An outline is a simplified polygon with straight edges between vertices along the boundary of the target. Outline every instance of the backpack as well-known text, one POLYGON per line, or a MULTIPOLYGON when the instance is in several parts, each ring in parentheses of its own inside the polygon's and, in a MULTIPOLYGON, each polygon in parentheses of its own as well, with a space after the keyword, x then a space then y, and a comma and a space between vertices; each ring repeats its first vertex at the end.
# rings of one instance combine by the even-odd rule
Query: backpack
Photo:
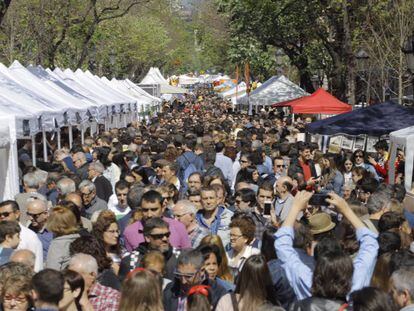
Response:
POLYGON ((198 171, 196 167, 193 163, 189 161, 185 155, 184 153, 183 156, 185 159, 189 164, 185 169, 183 175, 183 182, 186 186, 187 185, 187 181, 190 175, 193 173, 198 171))

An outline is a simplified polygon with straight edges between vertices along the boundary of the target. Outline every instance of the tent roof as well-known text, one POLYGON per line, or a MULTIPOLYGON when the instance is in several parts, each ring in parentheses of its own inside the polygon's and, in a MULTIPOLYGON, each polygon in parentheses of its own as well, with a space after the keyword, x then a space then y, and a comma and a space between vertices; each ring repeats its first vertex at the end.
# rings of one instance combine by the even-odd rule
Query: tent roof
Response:
POLYGON ((189 92, 185 89, 169 85, 167 81, 165 79, 160 72, 158 68, 151 67, 147 74, 141 82, 140 85, 160 85, 160 93, 163 94, 184 94, 189 92))
POLYGON ((314 114, 339 114, 351 111, 352 107, 346 103, 342 102, 324 90, 325 89, 320 88, 311 95, 302 97, 298 99, 280 103, 274 104, 273 107, 282 107, 287 106, 291 107, 293 113, 314 114))
MULTIPOLYGON (((304 90, 284 76, 274 76, 265 82, 259 87, 249 94, 249 101, 254 105, 272 105, 272 104, 286 101, 299 98, 308 95, 304 90)), ((241 98, 237 101, 241 104, 248 104, 247 96, 245 96, 241 98)))
POLYGON ((366 108, 359 109, 322 120, 311 123, 307 127, 307 132, 328 135, 341 134, 356 135, 366 134, 373 136, 379 136, 391 133, 391 132, 414 125, 414 108, 408 108, 387 100, 387 102, 370 106, 366 108))

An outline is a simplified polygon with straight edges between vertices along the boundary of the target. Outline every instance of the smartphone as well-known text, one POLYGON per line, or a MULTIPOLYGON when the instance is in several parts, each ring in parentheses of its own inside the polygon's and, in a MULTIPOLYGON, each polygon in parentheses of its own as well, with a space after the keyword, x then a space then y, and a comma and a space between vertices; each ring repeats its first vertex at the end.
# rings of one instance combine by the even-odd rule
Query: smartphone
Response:
POLYGON ((325 200, 329 197, 328 194, 318 193, 314 193, 316 194, 313 194, 309 201, 310 206, 311 205, 318 206, 327 206, 330 204, 325 200))
POLYGON ((271 206, 271 202, 265 202, 264 207, 264 215, 266 216, 270 216, 271 206))

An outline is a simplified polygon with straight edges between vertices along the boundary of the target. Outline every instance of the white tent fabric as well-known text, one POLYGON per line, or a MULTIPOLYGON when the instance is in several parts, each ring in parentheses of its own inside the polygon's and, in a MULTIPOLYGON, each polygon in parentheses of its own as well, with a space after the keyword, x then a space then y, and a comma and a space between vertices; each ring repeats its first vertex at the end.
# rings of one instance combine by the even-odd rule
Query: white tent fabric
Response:
MULTIPOLYGON (((405 147, 405 173, 404 171, 405 179, 404 184, 407 191, 410 191, 412 187, 413 167, 414 155, 414 126, 392 132, 389 134, 390 142, 390 163, 395 163, 397 151, 397 147, 401 146, 405 147)), ((395 165, 389 165, 389 180, 391 184, 394 184, 395 178, 395 165)))
POLYGON ((19 187, 18 160, 17 145, 15 128, 16 128, 14 115, 5 113, 2 109, 2 114, 0 117, 0 169, 2 173, 2 178, 0 178, 0 197, 1 201, 14 199, 15 194, 19 193, 19 187))
POLYGON ((246 88, 246 83, 243 81, 236 86, 232 88, 231 89, 219 94, 219 96, 223 97, 224 98, 229 98, 237 95, 238 97, 244 95, 246 92, 247 86, 246 88))
POLYGON ((30 131, 26 134, 34 134, 40 131, 42 127, 46 130, 53 130, 55 127, 55 121, 63 124, 64 118, 64 110, 55 107, 53 102, 21 85, 3 73, 3 69, 0 63, 0 93, 2 97, 2 111, 8 112, 18 117, 19 121, 16 130, 19 137, 24 137, 25 132, 30 131), (24 120, 29 120, 27 125, 28 129, 24 131, 24 120), (29 115, 28 119, 25 118, 29 115))
MULTIPOLYGON (((19 63, 16 60, 9 68, 10 75, 13 79, 33 92, 48 99, 53 103, 53 107, 63 112, 66 112, 68 116, 68 122, 71 124, 80 124, 88 120, 87 112, 83 104, 79 102, 76 98, 71 96, 63 91, 58 91, 51 86, 40 80, 19 63)), ((57 125, 59 126, 63 126, 66 124, 59 121, 57 125)))
POLYGON ((76 98, 79 102, 83 104, 90 116, 96 120, 103 119, 105 112, 105 108, 96 101, 83 95, 72 88, 58 78, 53 73, 49 73, 40 66, 35 67, 33 66, 28 66, 27 70, 44 82, 49 85, 59 93, 63 91, 67 93, 76 98), (103 109, 99 109, 102 107, 103 109))
POLYGON ((154 101, 150 98, 140 93, 131 87, 119 80, 113 79, 110 81, 106 79, 102 78, 104 82, 108 84, 112 87, 123 93, 128 94, 133 97, 137 99, 138 106, 141 110, 144 105, 148 105, 152 106, 154 101))
POLYGON ((189 92, 185 89, 169 85, 167 81, 161 74, 158 68, 151 67, 147 74, 143 79, 140 84, 141 85, 160 85, 160 90, 161 94, 185 94, 189 92))
POLYGON ((242 97, 238 100, 238 104, 247 105, 249 100, 252 105, 256 106, 259 105, 271 105, 275 103, 291 100, 305 96, 309 94, 302 89, 297 85, 284 76, 283 75, 278 77, 274 76, 265 82, 259 87, 250 93, 249 99, 247 97, 247 95, 242 97))
POLYGON ((181 75, 178 77, 179 85, 193 85, 199 83, 200 83, 200 79, 197 77, 186 75, 181 75))
POLYGON ((132 89, 133 91, 138 93, 152 100, 153 104, 156 105, 161 103, 162 101, 160 98, 153 96, 152 95, 148 93, 133 82, 128 79, 124 79, 126 80, 117 80, 120 82, 124 84, 129 88, 127 89, 132 89))
MULTIPOLYGON (((63 71, 59 68, 57 68, 52 72, 63 81, 69 85, 74 89, 80 93, 90 98, 91 98, 105 106, 105 116, 108 117, 114 111, 119 111, 120 103, 116 100, 112 99, 112 98, 104 95, 101 90, 94 87, 92 83, 88 84, 82 81, 78 78, 75 75, 71 70, 67 70, 63 71)), ((48 68, 47 71, 51 71, 48 68)))

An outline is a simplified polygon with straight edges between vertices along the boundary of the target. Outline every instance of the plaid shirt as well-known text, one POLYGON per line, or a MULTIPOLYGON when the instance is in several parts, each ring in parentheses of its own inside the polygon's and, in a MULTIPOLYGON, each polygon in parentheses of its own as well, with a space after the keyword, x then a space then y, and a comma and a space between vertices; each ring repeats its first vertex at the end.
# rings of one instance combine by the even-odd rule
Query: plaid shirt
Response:
POLYGON ((202 239, 207 235, 209 235, 209 231, 206 229, 197 224, 197 227, 190 232, 189 231, 189 236, 192 248, 194 248, 198 247, 202 239))
POLYGON ((94 311, 118 311, 120 298, 120 293, 116 290, 109 287, 103 286, 98 283, 95 283, 88 294, 88 298, 93 307, 94 311))
POLYGON ((255 239, 258 239, 256 240, 261 241, 263 237, 263 233, 266 229, 267 227, 271 226, 271 224, 270 220, 264 217, 255 211, 252 212, 248 214, 253 220, 256 226, 255 233, 255 239))

